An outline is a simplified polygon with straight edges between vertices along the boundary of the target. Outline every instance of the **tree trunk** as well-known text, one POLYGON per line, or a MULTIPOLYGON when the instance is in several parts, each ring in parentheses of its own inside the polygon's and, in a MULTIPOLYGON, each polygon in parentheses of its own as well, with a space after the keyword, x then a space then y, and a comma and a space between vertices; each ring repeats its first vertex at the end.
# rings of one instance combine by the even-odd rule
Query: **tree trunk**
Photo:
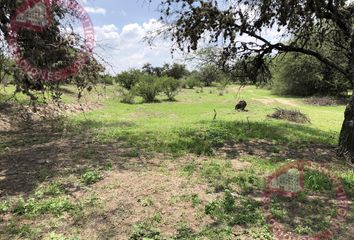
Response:
POLYGON ((345 112, 345 118, 342 127, 339 140, 339 147, 338 151, 339 155, 354 163, 354 91, 353 89, 353 94, 348 105, 347 106, 345 112))

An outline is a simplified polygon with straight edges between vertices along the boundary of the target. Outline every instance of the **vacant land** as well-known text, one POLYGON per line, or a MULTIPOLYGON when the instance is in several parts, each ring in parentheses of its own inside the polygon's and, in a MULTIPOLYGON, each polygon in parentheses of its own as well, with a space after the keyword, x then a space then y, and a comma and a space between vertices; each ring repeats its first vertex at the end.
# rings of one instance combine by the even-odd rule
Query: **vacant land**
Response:
MULTIPOLYGON (((309 160, 322 164, 342 181, 351 203, 354 199, 354 174, 352 166, 336 158, 335 147, 343 118, 344 106, 318 106, 307 104, 303 99, 274 97, 268 90, 249 87, 239 90, 238 86, 230 86, 224 96, 219 96, 217 89, 209 88, 182 91, 175 102, 165 101, 162 96, 159 103, 149 104, 138 103, 130 105, 119 103, 113 86, 87 95, 82 101, 82 105, 75 104, 75 94, 68 88, 66 98, 65 116, 40 119, 42 109, 36 114, 29 114, 13 102, 0 106, 0 239, 273 239, 273 235, 266 222, 261 200, 266 178, 279 167, 295 160, 309 160), (299 124, 268 118, 278 107, 293 110, 299 110, 310 118, 310 124, 299 124), (234 105, 241 98, 248 102, 247 112, 235 112, 234 105)), ((305 192, 293 200, 275 196, 271 203, 272 214, 290 231, 305 236, 326 230, 338 207, 334 202, 333 186, 327 176, 315 171, 305 171, 305 192)), ((350 203, 348 215, 333 239, 351 240, 354 235, 354 207, 350 203)), ((19 102, 24 102, 20 95, 19 102)), ((0 99, 8 97, 3 94, 0 99)))

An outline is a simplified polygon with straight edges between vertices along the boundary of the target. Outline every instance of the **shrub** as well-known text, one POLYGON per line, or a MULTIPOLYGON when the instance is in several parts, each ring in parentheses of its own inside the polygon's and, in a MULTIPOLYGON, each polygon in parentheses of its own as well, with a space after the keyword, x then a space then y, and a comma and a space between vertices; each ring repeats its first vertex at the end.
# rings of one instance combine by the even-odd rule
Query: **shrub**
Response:
POLYGON ((173 101, 180 90, 181 86, 180 81, 176 79, 168 77, 165 77, 161 78, 161 88, 162 90, 168 98, 168 100, 173 101))
POLYGON ((120 100, 121 103, 132 104, 133 104, 135 99, 135 95, 133 91, 132 90, 128 90, 123 88, 121 88, 117 90, 118 92, 118 96, 120 100))
POLYGON ((119 85, 128 90, 131 90, 139 81, 140 75, 142 74, 139 70, 133 69, 132 70, 126 71, 123 72, 118 75, 117 74, 116 80, 119 85))
POLYGON ((100 82, 104 84, 111 85, 113 85, 114 81, 114 77, 113 77, 109 75, 103 75, 101 78, 100 82))
POLYGON ((152 75, 149 75, 145 74, 140 76, 138 84, 135 86, 134 90, 137 95, 143 98, 145 102, 149 103, 157 101, 156 100, 156 96, 161 92, 162 88, 161 79, 152 75))
POLYGON ((306 123, 311 123, 310 119, 304 114, 297 110, 289 110, 278 108, 277 108, 275 112, 273 114, 269 115, 268 116, 268 117, 278 119, 286 120, 292 122, 301 123, 305 124, 306 123))
POLYGON ((196 87, 197 87, 201 86, 201 82, 199 80, 196 75, 193 74, 189 76, 184 78, 183 80, 182 78, 182 86, 183 88, 194 89, 196 87))
POLYGON ((99 181, 103 178, 99 171, 95 170, 87 170, 82 174, 81 178, 84 183, 88 185, 93 184, 99 181))
POLYGON ((273 72, 272 89, 274 93, 282 95, 306 96, 321 95, 335 95, 333 96, 347 95, 348 83, 340 74, 325 66, 312 57, 294 53, 292 54, 288 53, 288 54, 279 58, 276 62, 276 67, 272 70, 273 72))

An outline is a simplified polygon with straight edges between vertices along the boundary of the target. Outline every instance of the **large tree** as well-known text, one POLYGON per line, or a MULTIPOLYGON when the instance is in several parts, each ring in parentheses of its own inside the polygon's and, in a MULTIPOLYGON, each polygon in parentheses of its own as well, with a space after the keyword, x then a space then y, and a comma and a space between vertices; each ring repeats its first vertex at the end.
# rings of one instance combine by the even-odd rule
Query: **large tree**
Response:
MULTIPOLYGON (((252 59, 252 66, 256 66, 260 73, 267 71, 267 64, 269 57, 277 53, 296 52, 312 56, 340 74, 351 83, 353 92, 354 93, 354 2, 350 0, 222 0, 161 0, 162 19, 168 27, 166 32, 178 48, 185 51, 191 51, 200 48, 200 41, 206 38, 209 43, 223 46, 222 58, 225 63, 231 59, 239 61, 252 59), (284 36, 282 41, 270 37, 266 34, 267 30, 276 30, 284 36), (322 51, 321 47, 330 48, 330 51, 322 51)), ((339 154, 354 162, 354 95, 353 95, 345 111, 345 117, 339 139, 339 154)), ((256 80, 260 78, 253 76, 256 80)))
MULTIPOLYGON (((34 31, 22 28, 16 33, 16 41, 23 58, 31 64, 39 69, 55 70, 62 69, 66 69, 81 58, 79 57, 87 53, 86 65, 81 70, 78 74, 71 74, 60 82, 71 82, 77 85, 79 92, 79 97, 84 89, 91 89, 91 85, 95 84, 98 78, 100 73, 104 71, 103 67, 96 58, 89 54, 86 48, 84 38, 73 31, 80 23, 75 12, 71 9, 60 4, 58 0, 51 0, 50 5, 51 21, 49 26, 43 31, 34 31)), ((31 100, 36 100, 37 98, 34 92, 39 91, 51 91, 54 96, 61 95, 58 81, 46 81, 39 77, 35 78, 22 71, 17 65, 11 64, 14 66, 6 71, 14 77, 13 83, 16 85, 16 92, 21 92, 30 96, 31 100)), ((8 61, 8 57, 10 51, 7 39, 14 33, 10 27, 11 20, 15 15, 17 10, 25 3, 29 3, 32 1, 18 0, 0 0, 0 56, 6 56, 7 58, 3 58, 5 62, 8 61)), ((0 57, 0 68, 5 67, 0 57)), ((0 78, 0 83, 2 83, 3 78, 0 78)), ((1 68, 0 72, 5 70, 1 68)))

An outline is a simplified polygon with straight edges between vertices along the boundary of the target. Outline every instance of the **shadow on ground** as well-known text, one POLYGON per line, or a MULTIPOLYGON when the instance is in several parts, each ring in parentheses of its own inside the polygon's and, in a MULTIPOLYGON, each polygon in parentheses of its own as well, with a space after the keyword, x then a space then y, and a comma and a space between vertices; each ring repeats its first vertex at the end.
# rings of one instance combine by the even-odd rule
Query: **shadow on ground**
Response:
POLYGON ((0 187, 2 196, 24 194, 28 194, 42 181, 55 176, 80 172, 83 168, 101 167, 108 163, 112 163, 119 171, 130 170, 137 166, 146 166, 148 163, 136 153, 136 149, 130 148, 134 146, 143 149, 148 145, 151 149, 165 153, 192 153, 200 155, 211 155, 219 151, 224 152, 228 157, 236 158, 244 153, 267 157, 294 158, 300 158, 328 160, 335 158, 333 146, 323 143, 333 140, 331 133, 321 131, 305 126, 282 123, 260 122, 225 122, 219 121, 202 123, 203 128, 187 129, 176 130, 173 137, 166 139, 150 131, 138 134, 128 131, 124 131, 124 136, 120 136, 105 145, 93 140, 91 130, 96 128, 130 128, 134 126, 132 123, 122 122, 105 123, 89 120, 84 121, 74 126, 65 126, 66 121, 43 122, 32 124, 30 130, 19 127, 12 131, 0 131, 0 187), (303 138, 303 142, 298 141, 303 138))

